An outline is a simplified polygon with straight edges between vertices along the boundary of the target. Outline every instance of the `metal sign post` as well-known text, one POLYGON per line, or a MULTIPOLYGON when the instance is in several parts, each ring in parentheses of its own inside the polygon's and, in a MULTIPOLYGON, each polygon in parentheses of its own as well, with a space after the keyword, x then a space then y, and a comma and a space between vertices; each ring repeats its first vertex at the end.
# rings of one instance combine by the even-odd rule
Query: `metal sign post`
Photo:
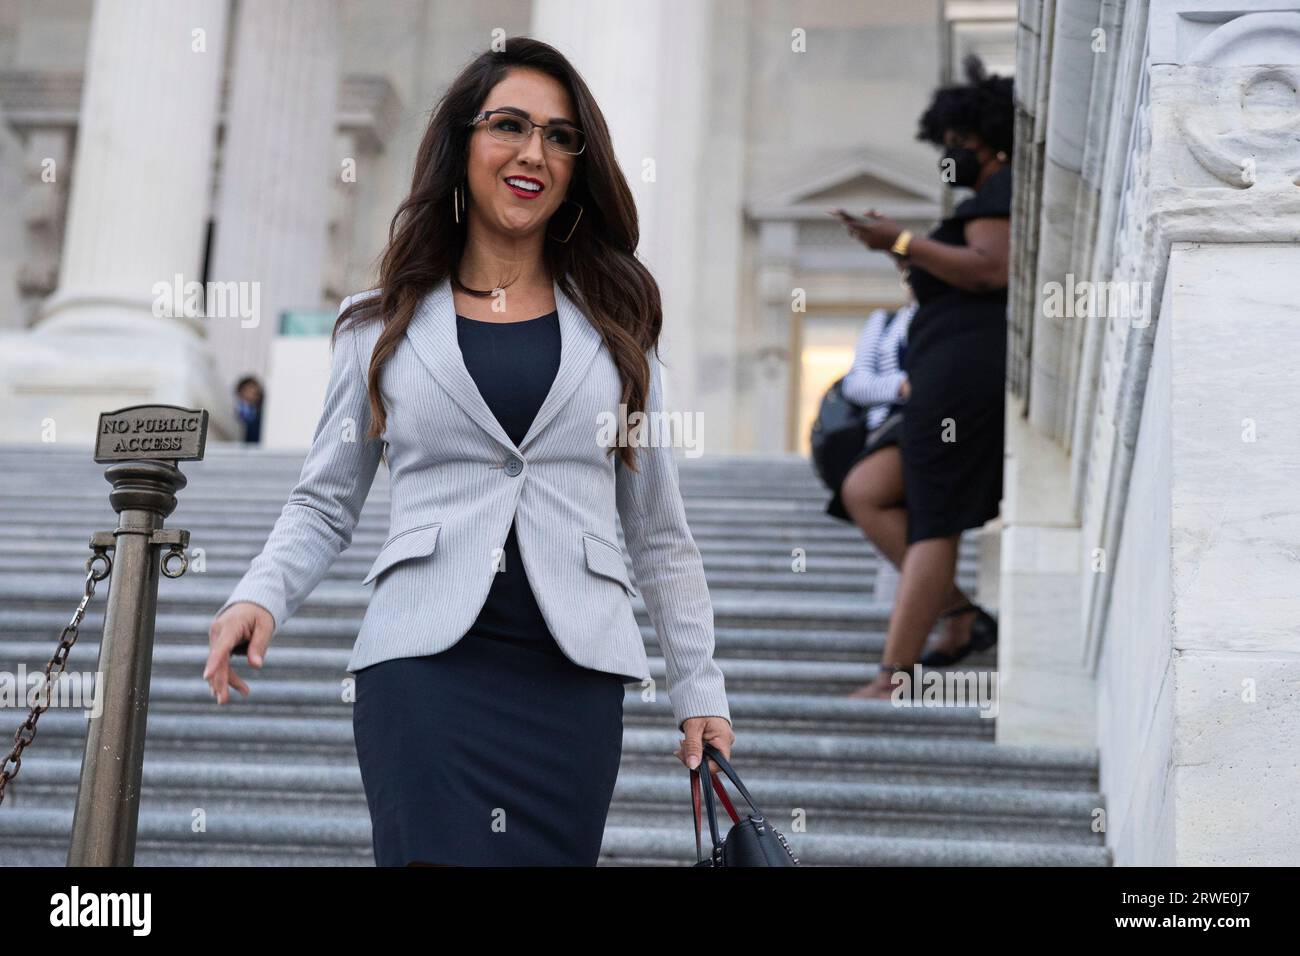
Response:
POLYGON ((134 863, 154 636, 159 573, 178 578, 187 568, 188 530, 163 530, 163 522, 176 506, 176 493, 188 483, 174 462, 203 459, 209 412, 161 405, 143 405, 100 415, 94 461, 111 463, 104 476, 112 485, 109 499, 120 520, 112 535, 115 552, 101 643, 96 691, 99 716, 90 721, 79 782, 68 861, 68 866, 130 866, 134 863), (159 559, 163 545, 169 552, 159 559))

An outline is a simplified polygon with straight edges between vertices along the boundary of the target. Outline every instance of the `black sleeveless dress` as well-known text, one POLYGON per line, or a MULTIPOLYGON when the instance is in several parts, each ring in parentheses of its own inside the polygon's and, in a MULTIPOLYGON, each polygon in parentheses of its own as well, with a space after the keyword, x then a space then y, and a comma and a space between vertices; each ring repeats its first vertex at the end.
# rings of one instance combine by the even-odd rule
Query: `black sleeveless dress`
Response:
MULTIPOLYGON (((907 543, 958 534, 998 516, 1002 493, 1007 329, 1007 289, 981 294, 960 290, 914 265, 909 268, 909 282, 920 305, 911 322, 905 361, 911 392, 904 406, 900 445, 908 522, 907 543)), ((974 196, 961 203, 928 237, 941 242, 965 246, 964 227, 968 219, 1011 216, 1011 167, 1005 167, 989 176, 974 196)))
MULTIPOLYGON (((371 820, 376 864, 400 867, 415 861, 440 864, 501 866, 596 865, 621 757, 623 723, 624 677, 579 666, 564 654, 547 627, 527 579, 513 523, 504 546, 504 561, 475 624, 455 645, 437 654, 379 662, 355 672, 354 737, 371 820)), ((493 323, 457 316, 458 339, 467 369, 511 440, 519 445, 551 386, 559 364, 561 341, 557 312, 522 322, 493 323)))

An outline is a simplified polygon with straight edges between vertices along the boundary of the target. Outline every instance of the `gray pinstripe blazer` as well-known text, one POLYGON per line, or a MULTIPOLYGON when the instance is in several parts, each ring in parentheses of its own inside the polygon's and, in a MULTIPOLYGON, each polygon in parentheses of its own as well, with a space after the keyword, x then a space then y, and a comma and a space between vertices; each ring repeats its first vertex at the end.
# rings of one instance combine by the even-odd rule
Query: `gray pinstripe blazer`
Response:
MULTIPOLYGON (((664 654, 670 703, 679 726, 689 716, 718 715, 730 720, 723 675, 714 660, 713 610, 699 551, 686 521, 672 448, 647 445, 636 448, 639 473, 631 472, 596 439, 602 412, 617 415, 621 392, 619 374, 598 330, 556 284, 554 290, 562 338, 561 361, 553 384, 522 443, 516 448, 487 405, 463 362, 457 338, 451 284, 446 279, 419 304, 404 339, 388 360, 380 382, 388 417, 382 438, 365 439, 370 423, 366 373, 381 324, 350 325, 336 340, 325 404, 299 479, 267 541, 221 610, 238 601, 253 601, 271 612, 277 632, 306 599, 350 540, 386 443, 391 483, 390 535, 361 584, 375 583, 347 668, 350 672, 390 658, 428 655, 448 648, 467 632, 484 605, 513 516, 524 567, 545 620, 562 650, 578 664, 640 681, 650 680, 645 648, 630 599, 639 593, 629 580, 615 522, 620 521, 642 597, 664 654)), ((660 366, 650 349, 651 384, 646 411, 663 409, 660 366)))

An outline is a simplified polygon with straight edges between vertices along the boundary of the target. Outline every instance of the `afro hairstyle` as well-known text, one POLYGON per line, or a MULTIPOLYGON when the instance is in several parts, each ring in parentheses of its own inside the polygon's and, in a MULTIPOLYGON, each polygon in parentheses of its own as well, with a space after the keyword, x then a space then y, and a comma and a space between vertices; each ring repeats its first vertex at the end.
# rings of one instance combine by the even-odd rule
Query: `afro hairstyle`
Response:
POLYGON ((1013 148, 1014 124, 1013 82, 1011 78, 987 73, 980 57, 970 53, 962 62, 968 83, 940 88, 934 94, 930 104, 920 118, 917 139, 943 146, 945 132, 951 129, 963 135, 973 133, 992 149, 1011 152, 1013 148))

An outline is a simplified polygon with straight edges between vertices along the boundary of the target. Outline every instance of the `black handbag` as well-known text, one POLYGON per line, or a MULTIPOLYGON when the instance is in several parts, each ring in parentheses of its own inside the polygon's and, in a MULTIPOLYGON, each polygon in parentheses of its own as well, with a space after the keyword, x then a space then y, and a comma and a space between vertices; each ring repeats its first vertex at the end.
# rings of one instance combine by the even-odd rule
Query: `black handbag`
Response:
POLYGON ((823 397, 818 414, 811 427, 810 440, 811 460, 819 479, 832 491, 838 491, 851 465, 863 448, 867 432, 866 421, 868 407, 856 404, 844 397, 841 390, 843 376, 830 386, 823 397))
POLYGON ((799 863, 784 836, 774 828, 754 803, 747 789, 725 757, 712 745, 705 742, 703 759, 699 768, 690 771, 694 826, 697 849, 697 861, 693 866, 793 866, 799 863), (733 806, 717 776, 707 770, 710 757, 731 780, 752 811, 743 820, 733 806), (711 853, 706 858, 702 852, 700 778, 702 772, 708 774, 713 786, 703 787, 712 847, 711 853), (725 837, 720 840, 713 793, 715 789, 733 821, 733 825, 725 837))
MULTIPOLYGON (((886 420, 869 434, 866 423, 869 407, 852 402, 842 394, 843 376, 830 386, 822 399, 818 414, 811 427, 810 439, 811 461, 820 480, 834 493, 838 493, 848 472, 869 444, 880 445, 896 441, 901 420, 900 407, 892 403, 886 420)), ((888 331, 902 309, 894 309, 883 324, 888 331)), ((898 362, 901 369, 906 353, 906 343, 898 345, 898 362)))
POLYGON ((864 455, 869 454, 885 445, 898 443, 902 425, 903 415, 901 406, 895 404, 890 406, 887 416, 880 424, 866 434, 862 450, 864 455))

